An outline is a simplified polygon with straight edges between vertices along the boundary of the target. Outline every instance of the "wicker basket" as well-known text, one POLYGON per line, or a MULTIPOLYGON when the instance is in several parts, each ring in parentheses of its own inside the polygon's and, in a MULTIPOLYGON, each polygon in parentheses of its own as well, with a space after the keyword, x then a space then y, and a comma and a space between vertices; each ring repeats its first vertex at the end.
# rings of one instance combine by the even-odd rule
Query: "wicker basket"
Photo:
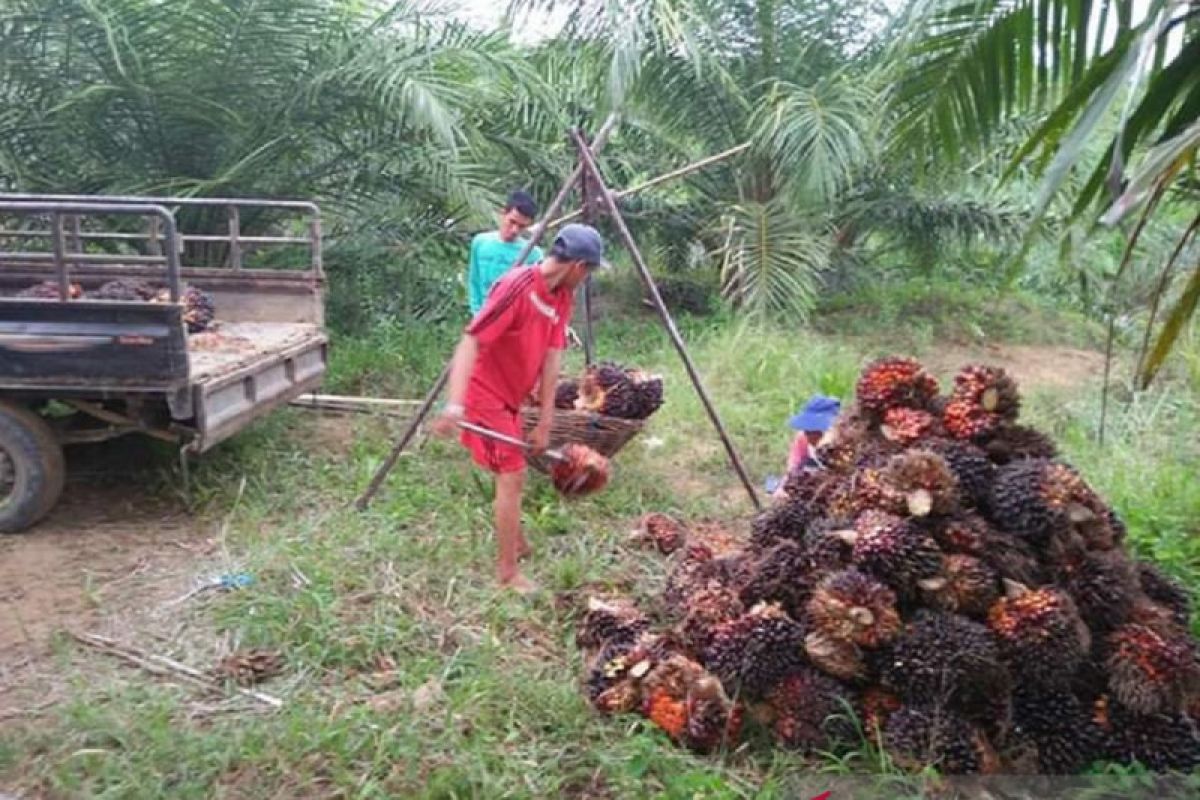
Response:
MULTIPOLYGON (((611 417, 588 411, 556 409, 551 430, 550 441, 551 448, 558 448, 570 443, 584 444, 606 457, 611 458, 624 447, 626 443, 639 433, 645 425, 644 420, 634 420, 611 417)), ((526 435, 536 425, 539 415, 537 407, 527 406, 522 408, 522 420, 526 435)), ((529 458, 530 465, 542 472, 548 472, 551 463, 543 458, 529 458)))

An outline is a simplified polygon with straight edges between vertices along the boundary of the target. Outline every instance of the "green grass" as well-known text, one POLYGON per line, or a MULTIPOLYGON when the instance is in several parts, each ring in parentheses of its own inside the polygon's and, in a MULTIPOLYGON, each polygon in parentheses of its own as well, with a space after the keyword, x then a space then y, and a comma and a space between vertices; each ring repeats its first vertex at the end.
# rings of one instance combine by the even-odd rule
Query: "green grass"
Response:
MULTIPOLYGON (((805 760, 754 740, 736 752, 705 758, 688 755, 636 718, 602 718, 589 709, 579 690, 581 659, 573 644, 574 600, 590 591, 621 590, 651 602, 662 585, 664 561, 624 543, 632 521, 647 509, 743 521, 750 509, 662 331, 650 320, 602 325, 599 354, 664 372, 669 403, 619 457, 611 489, 586 501, 565 503, 538 477, 525 500, 525 520, 536 551, 529 571, 548 591, 527 601, 494 591, 487 489, 456 445, 431 440, 401 460, 373 507, 363 515, 347 508, 382 458, 400 424, 358 419, 348 454, 330 453, 314 441, 314 419, 300 411, 281 412, 207 457, 193 475, 204 520, 227 525, 229 548, 257 579, 251 587, 216 599, 193 629, 198 653, 223 636, 284 653, 287 673, 265 687, 288 698, 282 711, 194 716, 196 694, 63 646, 62 669, 73 699, 36 724, 12 725, 0 735, 0 783, 49 797, 425 797, 793 797, 796 782, 870 773, 883 782, 898 780, 883 756, 867 742, 846 756, 805 760)), ((1167 388, 1115 409, 1105 446, 1095 443, 1096 392, 1029 393, 1028 419, 1058 436, 1066 453, 1129 521, 1133 547, 1196 587, 1200 580, 1198 400, 1183 388, 1167 388)), ((787 448, 786 416, 813 391, 849 396, 858 368, 885 343, 847 345, 815 334, 737 325, 711 318, 681 324, 709 389, 755 480, 780 468, 787 448)), ((364 342, 338 341, 330 385, 334 391, 418 395, 437 372, 453 333, 391 328, 364 342)), ((913 790, 892 782, 877 796, 900 797, 913 790)))

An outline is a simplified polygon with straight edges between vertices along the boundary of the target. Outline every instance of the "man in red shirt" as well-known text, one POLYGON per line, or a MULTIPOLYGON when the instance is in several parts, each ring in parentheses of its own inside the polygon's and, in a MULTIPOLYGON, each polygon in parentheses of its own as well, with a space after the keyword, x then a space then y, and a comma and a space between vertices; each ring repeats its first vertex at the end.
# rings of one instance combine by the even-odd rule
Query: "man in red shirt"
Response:
MULTIPOLYGON (((525 398, 537 387, 540 416, 529 440, 535 453, 541 453, 548 445, 554 410, 554 397, 575 291, 593 269, 604 266, 602 238, 593 227, 573 223, 560 229, 547 258, 532 266, 510 270, 494 284, 484 305, 466 329, 454 355, 449 379, 448 400, 433 429, 440 436, 450 436, 462 419, 513 437, 523 437, 519 409, 525 398)), ((525 475, 525 455, 521 449, 463 430, 461 440, 479 466, 495 474, 496 488, 494 511, 498 545, 497 577, 500 583, 523 593, 534 588, 520 572, 517 561, 530 550, 520 528, 520 508, 525 475)))

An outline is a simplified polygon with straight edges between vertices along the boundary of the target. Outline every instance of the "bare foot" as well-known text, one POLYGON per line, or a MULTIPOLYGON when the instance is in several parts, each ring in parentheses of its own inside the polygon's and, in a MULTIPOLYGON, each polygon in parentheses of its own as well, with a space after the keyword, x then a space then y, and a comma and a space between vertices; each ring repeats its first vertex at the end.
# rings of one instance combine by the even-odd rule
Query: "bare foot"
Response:
POLYGON ((518 572, 514 575, 508 578, 501 578, 499 582, 502 588, 510 589, 523 596, 531 594, 538 589, 537 585, 518 572))

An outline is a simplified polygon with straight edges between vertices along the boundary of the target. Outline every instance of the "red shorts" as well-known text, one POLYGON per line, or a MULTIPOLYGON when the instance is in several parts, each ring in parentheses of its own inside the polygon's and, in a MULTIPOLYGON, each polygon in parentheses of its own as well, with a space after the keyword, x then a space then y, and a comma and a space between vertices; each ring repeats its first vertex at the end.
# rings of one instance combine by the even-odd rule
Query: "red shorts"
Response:
MULTIPOLYGON (((494 473, 510 473, 522 471, 526 468, 526 458, 523 450, 515 446, 464 430, 461 434, 460 441, 470 451, 475 464, 494 473)), ((517 439, 524 439, 523 431, 519 414, 506 408, 481 408, 468 406, 464 416, 464 420, 517 439)))

